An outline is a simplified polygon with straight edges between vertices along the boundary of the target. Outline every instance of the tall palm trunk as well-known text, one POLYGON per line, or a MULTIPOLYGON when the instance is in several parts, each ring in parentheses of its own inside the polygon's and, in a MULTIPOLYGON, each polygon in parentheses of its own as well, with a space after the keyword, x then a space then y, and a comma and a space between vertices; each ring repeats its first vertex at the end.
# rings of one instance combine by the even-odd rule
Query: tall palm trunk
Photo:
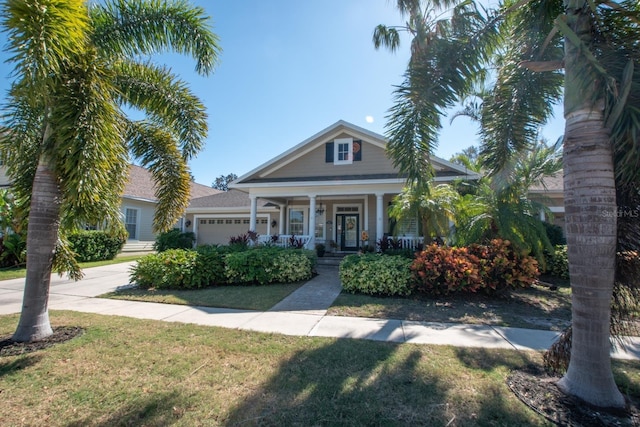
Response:
MULTIPOLYGON (((572 295, 572 346, 570 363, 567 372, 557 384, 564 392, 578 397, 594 405, 605 407, 623 407, 625 402, 614 381, 611 368, 609 336, 611 298, 613 289, 615 268, 617 207, 613 163, 613 153, 610 142, 610 131, 605 127, 603 101, 594 100, 593 93, 601 90, 599 78, 585 58, 580 46, 576 46, 571 40, 565 40, 565 101, 564 184, 566 228, 572 295), (593 86, 585 91, 585 74, 593 86)), ((588 47, 591 36, 592 23, 587 0, 564 0, 567 7, 567 23, 588 47)))
POLYGON ((52 262, 58 237, 60 210, 60 192, 55 175, 44 158, 41 158, 35 175, 31 199, 29 219, 27 234, 27 268, 21 317, 17 328, 13 336, 14 340, 22 342, 35 341, 45 338, 53 333, 49 320, 48 305, 50 281, 52 262))

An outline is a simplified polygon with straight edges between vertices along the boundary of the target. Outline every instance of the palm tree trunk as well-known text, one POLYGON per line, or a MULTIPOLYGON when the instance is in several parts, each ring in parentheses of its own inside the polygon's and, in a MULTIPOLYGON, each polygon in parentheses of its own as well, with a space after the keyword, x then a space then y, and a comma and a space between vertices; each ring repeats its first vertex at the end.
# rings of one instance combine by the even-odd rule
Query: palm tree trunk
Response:
POLYGON ((27 268, 21 317, 17 328, 12 338, 16 341, 22 342, 37 341, 53 334, 50 323, 48 312, 48 302, 52 264, 58 237, 60 209, 60 192, 55 175, 45 159, 41 159, 37 168, 34 180, 31 200, 27 233, 27 268))
POLYGON ((613 379, 610 354, 610 307, 614 282, 617 233, 616 227, 617 219, 616 193, 610 132, 605 125, 602 78, 583 54, 591 43, 594 25, 587 0, 565 0, 567 24, 581 42, 565 38, 565 110, 564 173, 565 212, 569 267, 572 293, 572 341, 571 356, 567 373, 558 383, 560 389, 591 404, 602 407, 624 407, 625 402, 613 379))

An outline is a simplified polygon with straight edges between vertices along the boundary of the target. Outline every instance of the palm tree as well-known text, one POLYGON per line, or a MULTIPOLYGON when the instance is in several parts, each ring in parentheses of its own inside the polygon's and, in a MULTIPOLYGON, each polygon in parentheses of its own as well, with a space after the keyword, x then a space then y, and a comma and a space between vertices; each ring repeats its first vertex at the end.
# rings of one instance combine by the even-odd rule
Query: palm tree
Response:
POLYGON ((212 73, 219 52, 217 38, 210 28, 204 11, 183 1, 113 0, 88 6, 83 0, 5 0, 2 5, 2 28, 7 32, 15 77, 6 103, 0 154, 6 162, 17 199, 28 201, 27 272, 22 313, 13 339, 19 341, 38 340, 52 334, 47 307, 51 271, 68 272, 73 279, 81 277, 73 256, 65 242, 65 235, 81 224, 103 222, 114 227, 121 224, 119 206, 131 156, 153 173, 158 201, 154 227, 158 231, 168 229, 187 206, 189 193, 188 160, 200 150, 207 132, 206 115, 203 105, 169 69, 155 65, 146 58, 152 53, 173 50, 196 59, 196 70, 205 75, 212 73), (145 119, 136 121, 129 118, 122 107, 132 107, 147 114, 145 119))
MULTIPOLYGON (((509 175, 514 155, 534 143, 539 128, 550 115, 552 104, 563 97, 566 124, 564 142, 565 206, 572 292, 573 348, 568 371, 558 384, 565 391, 597 406, 623 407, 624 401, 613 380, 610 363, 609 330, 610 304, 614 280, 616 241, 616 212, 615 173, 627 183, 638 182, 638 151, 635 143, 639 134, 640 116, 638 91, 640 75, 635 69, 640 59, 638 46, 640 6, 637 1, 614 2, 581 0, 502 1, 497 10, 479 9, 475 2, 437 0, 424 4, 419 0, 398 0, 399 11, 410 16, 406 30, 413 34, 412 55, 404 82, 396 92, 396 104, 392 107, 388 124, 390 154, 399 168, 413 180, 428 180, 428 157, 436 143, 442 114, 458 100, 470 94, 470 87, 485 80, 488 65, 495 66, 495 82, 490 97, 484 100, 481 133, 485 168, 494 175, 509 175), (429 19, 428 9, 452 8, 451 13, 442 19, 429 19)), ((397 28, 379 27, 374 34, 374 44, 398 48, 397 28)))
POLYGON ((405 219, 412 219, 419 218, 421 222, 422 232, 425 238, 425 243, 427 243, 427 237, 432 238, 437 238, 448 237, 450 229, 450 222, 454 220, 455 216, 455 206, 459 203, 460 194, 456 191, 454 187, 448 184, 441 184, 437 185, 430 185, 426 188, 421 189, 413 186, 405 187, 401 193, 395 197, 392 205, 389 210, 389 216, 398 221, 405 219))

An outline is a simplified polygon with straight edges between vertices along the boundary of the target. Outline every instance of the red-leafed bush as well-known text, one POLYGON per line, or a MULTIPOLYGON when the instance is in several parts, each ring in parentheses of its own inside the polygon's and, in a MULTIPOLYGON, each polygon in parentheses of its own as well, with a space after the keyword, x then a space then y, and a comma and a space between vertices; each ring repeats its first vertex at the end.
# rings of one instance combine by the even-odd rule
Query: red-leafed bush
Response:
POLYGON ((479 261, 475 255, 470 254, 466 248, 439 246, 432 244, 416 255, 416 257, 411 266, 413 280, 417 291, 437 295, 444 295, 454 292, 464 291, 475 292, 483 285, 482 279, 479 269, 479 261))
POLYGON ((534 258, 527 255, 523 255, 515 251, 509 241, 497 239, 491 241, 489 245, 472 245, 468 247, 451 247, 431 245, 417 255, 411 266, 413 281, 416 291, 434 295, 444 295, 456 292, 474 292, 483 291, 491 294, 509 288, 528 287, 535 281, 538 275, 537 262, 534 258))
POLYGON ((481 266, 481 272, 485 286, 484 290, 489 293, 499 292, 509 288, 525 288, 531 286, 536 280, 539 274, 537 261, 532 257, 521 253, 516 250, 508 240, 494 239, 487 245, 481 245, 475 244, 469 246, 469 253, 473 254, 480 260, 481 266))

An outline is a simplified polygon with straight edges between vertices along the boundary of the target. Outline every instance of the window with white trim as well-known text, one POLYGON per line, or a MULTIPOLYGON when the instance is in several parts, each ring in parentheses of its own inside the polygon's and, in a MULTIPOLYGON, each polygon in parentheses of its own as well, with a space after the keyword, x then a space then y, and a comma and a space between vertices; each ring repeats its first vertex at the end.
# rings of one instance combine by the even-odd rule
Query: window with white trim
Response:
POLYGON ((296 235, 304 235, 304 224, 305 220, 304 215, 305 213, 303 209, 297 208, 289 208, 289 234, 296 235))
POLYGON ((353 138, 337 138, 334 142, 334 165, 345 164, 352 164, 353 160, 353 138))
POLYGON ((134 240, 138 240, 138 233, 137 235, 138 227, 138 209, 126 208, 125 211, 125 228, 129 235, 129 239, 134 240))

